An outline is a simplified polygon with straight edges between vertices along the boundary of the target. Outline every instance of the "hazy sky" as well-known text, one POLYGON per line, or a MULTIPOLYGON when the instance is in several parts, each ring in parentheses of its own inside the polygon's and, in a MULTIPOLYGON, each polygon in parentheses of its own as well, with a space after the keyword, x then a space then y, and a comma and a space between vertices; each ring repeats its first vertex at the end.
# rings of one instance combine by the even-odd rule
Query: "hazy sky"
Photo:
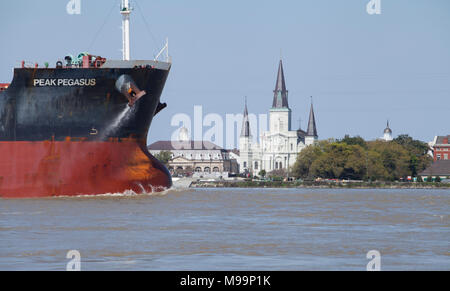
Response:
MULTIPOLYGON (((171 117, 178 112, 193 115, 193 105, 203 105, 203 113, 217 113, 223 116, 228 113, 242 113, 244 96, 248 96, 248 106, 251 113, 267 113, 271 105, 280 53, 283 59, 290 106, 293 113, 293 127, 297 128, 299 117, 305 129, 309 111, 310 95, 314 96, 314 102, 319 138, 342 138, 345 134, 356 135, 369 139, 381 137, 388 118, 395 136, 403 132, 427 142, 437 135, 450 134, 450 0, 381 0, 382 15, 369 15, 366 11, 367 0, 239 0, 218 1, 214 0, 131 0, 135 7, 131 24, 131 55, 133 59, 152 59, 163 45, 165 37, 169 37, 173 66, 161 99, 169 106, 154 118, 150 131, 149 142, 169 138, 174 129, 170 124, 171 117)), ((82 0, 81 15, 70 15, 66 13, 67 0, 16 0, 2 2, 0 13, 1 34, 0 57, 0 82, 10 82, 12 78, 12 66, 19 66, 21 60, 55 63, 58 58, 85 51, 112 59, 121 59, 121 18, 117 0, 82 0)))

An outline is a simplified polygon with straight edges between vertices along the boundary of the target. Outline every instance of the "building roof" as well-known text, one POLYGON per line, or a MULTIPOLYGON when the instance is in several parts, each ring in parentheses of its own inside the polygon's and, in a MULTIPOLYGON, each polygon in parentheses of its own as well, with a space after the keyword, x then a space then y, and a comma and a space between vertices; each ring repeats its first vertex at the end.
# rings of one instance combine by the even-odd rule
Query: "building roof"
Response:
POLYGON ((449 144, 450 140, 450 135, 446 135, 448 136, 437 136, 436 142, 435 146, 437 144, 449 144), (444 142, 444 139, 447 139, 447 142, 444 142))
POLYGON ((190 141, 186 142, 174 141, 175 142, 169 141, 158 141, 148 146, 149 151, 150 150, 162 150, 166 151, 177 150, 223 150, 222 148, 208 141, 190 141), (184 145, 180 148, 177 147, 177 146, 177 142, 180 145, 184 145))
POLYGON ((240 156, 240 150, 235 148, 231 150, 226 150, 230 153, 232 153, 236 155, 240 156))
POLYGON ((282 62, 282 60, 280 60, 278 71, 276 84, 275 88, 274 93, 272 108, 289 108, 288 103, 288 97, 287 99, 288 92, 286 89, 284 74, 282 62))
POLYGON ((247 102, 245 99, 245 105, 243 119, 242 127, 241 132, 241 137, 250 137, 251 135, 250 128, 250 124, 248 114, 247 106, 247 102))
POLYGON ((315 117, 313 109, 313 104, 311 103, 309 119, 308 124, 306 136, 312 136, 317 137, 317 130, 315 121, 315 117))
POLYGON ((391 134, 392 134, 392 131, 389 126, 389 121, 387 121, 387 126, 384 131, 385 135, 386 133, 391 134))
POLYGON ((301 129, 298 129, 297 132, 297 137, 300 138, 304 139, 305 135, 306 137, 306 132, 301 129))
POLYGON ((450 176, 450 160, 438 160, 433 163, 433 164, 423 171, 424 172, 419 173, 420 176, 450 176))

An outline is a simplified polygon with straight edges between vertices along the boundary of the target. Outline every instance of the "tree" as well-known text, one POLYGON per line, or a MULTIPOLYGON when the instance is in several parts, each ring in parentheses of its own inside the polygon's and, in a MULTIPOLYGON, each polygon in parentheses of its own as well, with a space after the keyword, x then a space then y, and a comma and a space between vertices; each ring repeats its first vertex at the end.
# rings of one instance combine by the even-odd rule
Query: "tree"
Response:
POLYGON ((413 138, 406 134, 403 134, 392 140, 396 143, 403 146, 410 154, 409 167, 410 175, 415 176, 420 172, 427 168, 432 162, 432 158, 427 154, 429 150, 429 145, 421 141, 413 139, 413 138))
POLYGON ((263 169, 259 171, 259 176, 263 177, 263 179, 266 175, 266 171, 263 169))
POLYGON ((400 144, 391 142, 387 143, 383 141, 374 141, 368 142, 368 146, 369 151, 377 152, 379 154, 379 158, 385 170, 383 177, 377 177, 378 179, 387 180, 391 180, 391 181, 406 177, 406 176, 411 175, 409 168, 410 156, 408 151, 400 144))
POLYGON ((406 134, 402 134, 393 140, 394 142, 403 146, 414 153, 415 154, 420 155, 426 155, 429 149, 428 144, 425 143, 421 141, 413 139, 413 138, 406 134))
POLYGON ((297 159, 295 163, 292 168, 292 175, 298 178, 313 178, 310 172, 310 168, 313 162, 319 158, 319 156, 323 154, 322 147, 328 141, 322 141, 318 143, 305 148, 298 154, 297 159))
POLYGON ((172 153, 169 151, 161 151, 157 154, 155 154, 155 158, 159 160, 162 163, 167 166, 169 161, 171 160, 172 153))
POLYGON ((272 180, 276 181, 280 181, 287 176, 287 171, 286 173, 285 169, 276 169, 278 170, 274 170, 268 173, 268 175, 272 180))
POLYGON ((366 160, 367 164, 366 165, 366 169, 365 178, 372 181, 381 180, 386 180, 389 175, 388 172, 384 166, 381 158, 381 154, 378 152, 372 150, 368 150, 367 153, 366 160))
POLYGON ((367 148, 367 144, 365 140, 361 137, 360 136, 352 137, 348 136, 350 135, 345 135, 344 138, 339 141, 339 142, 348 144, 349 145, 358 145, 364 148, 367 148))
POLYGON ((294 164, 292 173, 296 178, 310 179, 318 177, 323 178, 355 179, 360 180, 367 178, 371 180, 396 180, 410 176, 416 176, 418 172, 426 168, 430 161, 430 159, 427 154, 427 145, 420 141, 415 140, 406 135, 402 135, 397 138, 396 142, 387 143, 383 141, 365 141, 360 137, 350 137, 347 135, 342 139, 337 141, 333 140, 322 141, 306 148, 299 153, 295 164, 294 164))
POLYGON ((354 179, 362 179, 366 172, 366 152, 363 147, 356 143, 350 145, 344 142, 328 140, 306 148, 300 153, 293 168, 293 174, 298 178, 307 178, 311 179, 316 177, 327 178, 354 179))
POLYGON ((436 176, 435 181, 436 182, 438 183, 442 181, 441 180, 440 176, 436 176))

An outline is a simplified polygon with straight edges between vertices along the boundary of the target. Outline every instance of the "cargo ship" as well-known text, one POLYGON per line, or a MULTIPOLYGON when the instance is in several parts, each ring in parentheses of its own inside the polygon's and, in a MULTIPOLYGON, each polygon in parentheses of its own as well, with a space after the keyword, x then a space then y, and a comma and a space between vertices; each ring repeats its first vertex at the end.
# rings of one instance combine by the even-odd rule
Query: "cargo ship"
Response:
POLYGON ((150 154, 146 145, 148 132, 153 118, 167 105, 159 101, 171 66, 167 43, 154 60, 130 60, 129 21, 132 10, 128 0, 122 0, 121 7, 123 39, 123 60, 110 60, 84 52, 74 57, 69 55, 56 62, 54 67, 36 65, 29 67, 23 61, 21 67, 15 68, 11 84, 1 84, 0 93, 0 198, 17 198, 86 195, 120 193, 131 190, 137 193, 146 193, 164 190, 171 187, 172 182, 170 174, 163 164, 150 154), (157 59, 165 50, 167 57, 163 62, 157 59))

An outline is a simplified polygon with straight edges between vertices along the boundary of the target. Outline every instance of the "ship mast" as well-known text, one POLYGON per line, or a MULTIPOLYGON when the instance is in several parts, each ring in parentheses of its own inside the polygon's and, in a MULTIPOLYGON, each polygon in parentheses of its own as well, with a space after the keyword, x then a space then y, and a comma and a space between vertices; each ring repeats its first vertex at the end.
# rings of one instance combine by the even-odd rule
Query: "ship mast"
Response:
POLYGON ((122 21, 123 43, 123 60, 127 61, 130 60, 130 20, 131 8, 129 4, 129 0, 122 0, 121 9, 120 13, 122 14, 122 21))

